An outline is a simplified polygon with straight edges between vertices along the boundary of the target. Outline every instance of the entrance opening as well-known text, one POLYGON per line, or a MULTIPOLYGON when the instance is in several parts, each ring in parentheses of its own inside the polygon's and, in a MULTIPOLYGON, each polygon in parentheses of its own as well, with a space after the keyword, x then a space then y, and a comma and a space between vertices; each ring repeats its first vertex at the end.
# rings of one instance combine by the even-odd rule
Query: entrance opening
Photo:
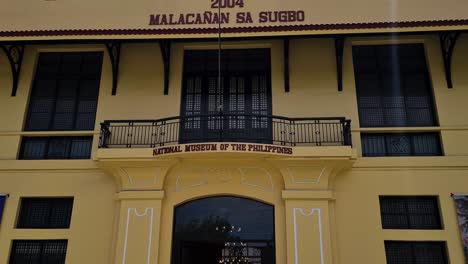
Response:
POLYGON ((175 209, 172 254, 172 264, 217 264, 221 263, 232 264, 275 264, 275 258, 274 210, 273 206, 253 200, 239 197, 220 196, 200 199, 180 205, 175 209))
POLYGON ((271 117, 271 70, 269 49, 245 49, 241 50, 223 50, 222 54, 220 83, 218 86, 218 50, 191 50, 185 51, 184 60, 184 69, 182 99, 181 112, 180 143, 207 142, 221 141, 271 143, 272 132, 271 117))

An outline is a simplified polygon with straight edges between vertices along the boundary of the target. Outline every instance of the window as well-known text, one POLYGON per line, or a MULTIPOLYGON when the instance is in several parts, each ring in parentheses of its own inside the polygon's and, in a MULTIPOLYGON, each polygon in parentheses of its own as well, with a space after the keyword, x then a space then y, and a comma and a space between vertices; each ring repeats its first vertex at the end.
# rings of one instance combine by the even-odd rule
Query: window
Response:
POLYGON ((6 200, 6 198, 9 196, 5 194, 0 194, 0 224, 1 224, 3 213, 4 208, 6 200))
POLYGON ((22 145, 20 153, 20 159, 29 159, 27 160, 36 159, 89 159, 91 154, 92 141, 92 137, 25 137, 22 141, 22 145))
POLYGON ((437 197, 426 196, 413 196, 409 197, 393 196, 380 196, 380 205, 382 224, 383 229, 442 229, 437 197))
MULTIPOLYGON (((40 53, 38 60, 36 73, 31 93, 28 111, 25 126, 25 131, 62 131, 85 130, 94 130, 102 62, 102 52, 70 52, 68 53, 40 53)), ((19 159, 86 159, 90 158, 92 143, 92 137, 24 137, 22 144, 19 159)))
POLYGON ((426 64, 424 46, 420 44, 403 44, 399 45, 353 46, 353 56, 358 102, 360 123, 361 127, 410 127, 435 126, 437 122, 434 111, 432 91, 426 64))
POLYGON ((184 143, 206 141, 255 141, 262 140, 266 143, 271 143, 272 134, 271 120, 267 116, 271 115, 271 76, 270 49, 234 49, 222 51, 221 74, 220 85, 218 85, 218 55, 216 50, 187 50, 184 54, 184 69, 181 111, 181 115, 184 119, 180 142, 184 143))
POLYGON ((9 264, 64 264, 65 262, 67 247, 67 240, 14 240, 12 247, 9 264))
POLYGON ((383 156, 439 156, 443 154, 440 146, 440 137, 438 133, 361 133, 362 149, 362 153, 364 157, 383 156))
POLYGON ((425 242, 403 241, 385 241, 385 248, 386 254, 387 264, 448 264, 448 259, 446 251, 446 247, 445 242, 425 242))
POLYGON ((73 203, 73 198, 21 198, 21 206, 18 219, 17 228, 65 228, 69 228, 72 213, 73 203))
POLYGON ((75 52, 71 53, 41 53, 38 60, 36 74, 29 103, 29 107, 25 130, 28 131, 43 131, 90 130, 94 129, 102 62, 102 53, 98 52, 88 52, 82 53, 75 52))

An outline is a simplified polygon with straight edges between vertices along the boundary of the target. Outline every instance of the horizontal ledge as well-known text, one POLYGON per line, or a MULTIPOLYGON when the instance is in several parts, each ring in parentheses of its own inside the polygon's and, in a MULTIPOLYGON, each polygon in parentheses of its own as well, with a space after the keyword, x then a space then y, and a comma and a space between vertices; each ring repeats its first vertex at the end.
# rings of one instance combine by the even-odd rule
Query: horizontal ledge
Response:
POLYGON ((116 200, 160 200, 164 198, 164 191, 135 191, 131 190, 127 191, 124 190, 116 194, 116 200))
MULTIPOLYGON (((349 32, 362 31, 366 33, 396 32, 413 31, 415 27, 420 31, 426 30, 433 33, 434 27, 441 28, 455 28, 463 30, 468 24, 468 19, 441 19, 439 20, 387 21, 362 22, 350 21, 347 23, 308 23, 288 25, 281 25, 255 26, 241 27, 229 26, 222 29, 223 34, 264 34, 293 33, 300 34, 305 32, 309 32, 319 34, 318 31, 323 31, 329 34, 351 31, 349 32)), ((29 38, 36 37, 59 36, 63 37, 72 36, 90 37, 91 36, 113 36, 117 35, 121 38, 124 36, 131 36, 135 37, 139 36, 158 35, 172 36, 199 35, 213 35, 217 33, 217 27, 191 27, 193 28, 181 27, 173 28, 167 27, 163 28, 145 27, 140 28, 121 28, 117 29, 105 28, 58 28, 38 30, 24 29, 4 29, 0 30, 0 37, 5 38, 22 37, 23 40, 29 38)))
POLYGON ((367 128, 357 128, 350 130, 353 132, 373 132, 377 133, 394 132, 438 132, 442 131, 459 130, 467 130, 468 132, 468 126, 443 126, 441 127, 389 127, 367 128))
POLYGON ((382 229, 382 237, 384 240, 401 241, 446 241, 448 237, 446 230, 442 229, 421 229, 413 230, 404 229, 400 230, 394 229, 382 229))
POLYGON ((70 235, 71 235, 70 228, 72 228, 73 228, 73 222, 69 229, 43 229, 17 228, 11 229, 10 234, 16 239, 52 239, 69 239, 70 235))
POLYGON ((450 195, 451 197, 462 196, 468 196, 468 193, 451 193, 450 195))
POLYGON ((29 171, 36 172, 40 170, 54 171, 63 170, 75 170, 79 171, 100 170, 96 162, 92 160, 0 160, 0 171, 29 171))
POLYGON ((39 137, 54 136, 88 136, 99 135, 101 131, 95 130, 91 130, 93 131, 4 131, 0 132, 0 137, 3 136, 35 136, 39 137))
POLYGON ((311 200, 336 200, 332 191, 328 191, 308 190, 285 190, 283 191, 282 192, 282 198, 285 199, 291 200, 292 199, 300 200, 304 199, 311 200))
POLYGON ((461 169, 465 170, 468 169, 468 156, 433 156, 425 157, 421 156, 417 157, 414 156, 410 157, 358 157, 353 165, 352 169, 386 169, 392 170, 404 168, 432 169, 441 168, 446 168, 461 169))

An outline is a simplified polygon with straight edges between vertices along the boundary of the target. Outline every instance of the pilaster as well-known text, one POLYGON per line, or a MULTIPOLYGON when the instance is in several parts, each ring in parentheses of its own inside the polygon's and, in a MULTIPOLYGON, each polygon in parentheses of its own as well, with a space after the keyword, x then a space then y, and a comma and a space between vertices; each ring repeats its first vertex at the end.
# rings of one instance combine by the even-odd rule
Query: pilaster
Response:
POLYGON ((114 178, 118 186, 119 192, 115 195, 119 205, 119 215, 117 225, 117 234, 114 263, 119 264, 157 264, 159 259, 161 219, 162 204, 164 196, 164 182, 167 174, 171 168, 178 161, 160 160, 126 160, 111 159, 99 161, 100 166, 114 178))
POLYGON ((331 157, 326 159, 314 158, 303 158, 276 160, 271 163, 281 171, 284 182, 284 189, 282 193, 282 197, 285 203, 286 223, 287 257, 287 264, 307 264, 311 263, 324 264, 329 264, 336 263, 333 245, 336 244, 333 240, 334 234, 332 228, 334 219, 333 204, 334 200, 333 185, 336 177, 338 177, 341 171, 351 167, 354 160, 350 158, 331 157))
POLYGON ((329 264, 333 263, 330 218, 330 201, 334 199, 332 192, 326 191, 298 190, 288 190, 283 192, 282 196, 285 201, 286 215, 287 260, 287 264, 306 264, 310 263, 325 264, 329 264))
POLYGON ((154 264, 158 263, 161 219, 161 206, 164 195, 164 191, 123 191, 115 196, 120 202, 120 211, 118 229, 115 263, 124 264, 154 264))

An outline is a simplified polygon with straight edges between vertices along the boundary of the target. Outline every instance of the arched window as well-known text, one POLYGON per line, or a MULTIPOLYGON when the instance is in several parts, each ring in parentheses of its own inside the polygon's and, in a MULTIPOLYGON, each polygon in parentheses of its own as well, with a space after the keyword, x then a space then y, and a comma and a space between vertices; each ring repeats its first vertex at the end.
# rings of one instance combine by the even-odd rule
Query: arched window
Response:
POLYGON ((200 199, 188 202, 175 208, 172 254, 172 264, 217 264, 221 263, 264 264, 275 264, 274 208, 270 205, 254 200, 237 197, 221 196, 200 199))

